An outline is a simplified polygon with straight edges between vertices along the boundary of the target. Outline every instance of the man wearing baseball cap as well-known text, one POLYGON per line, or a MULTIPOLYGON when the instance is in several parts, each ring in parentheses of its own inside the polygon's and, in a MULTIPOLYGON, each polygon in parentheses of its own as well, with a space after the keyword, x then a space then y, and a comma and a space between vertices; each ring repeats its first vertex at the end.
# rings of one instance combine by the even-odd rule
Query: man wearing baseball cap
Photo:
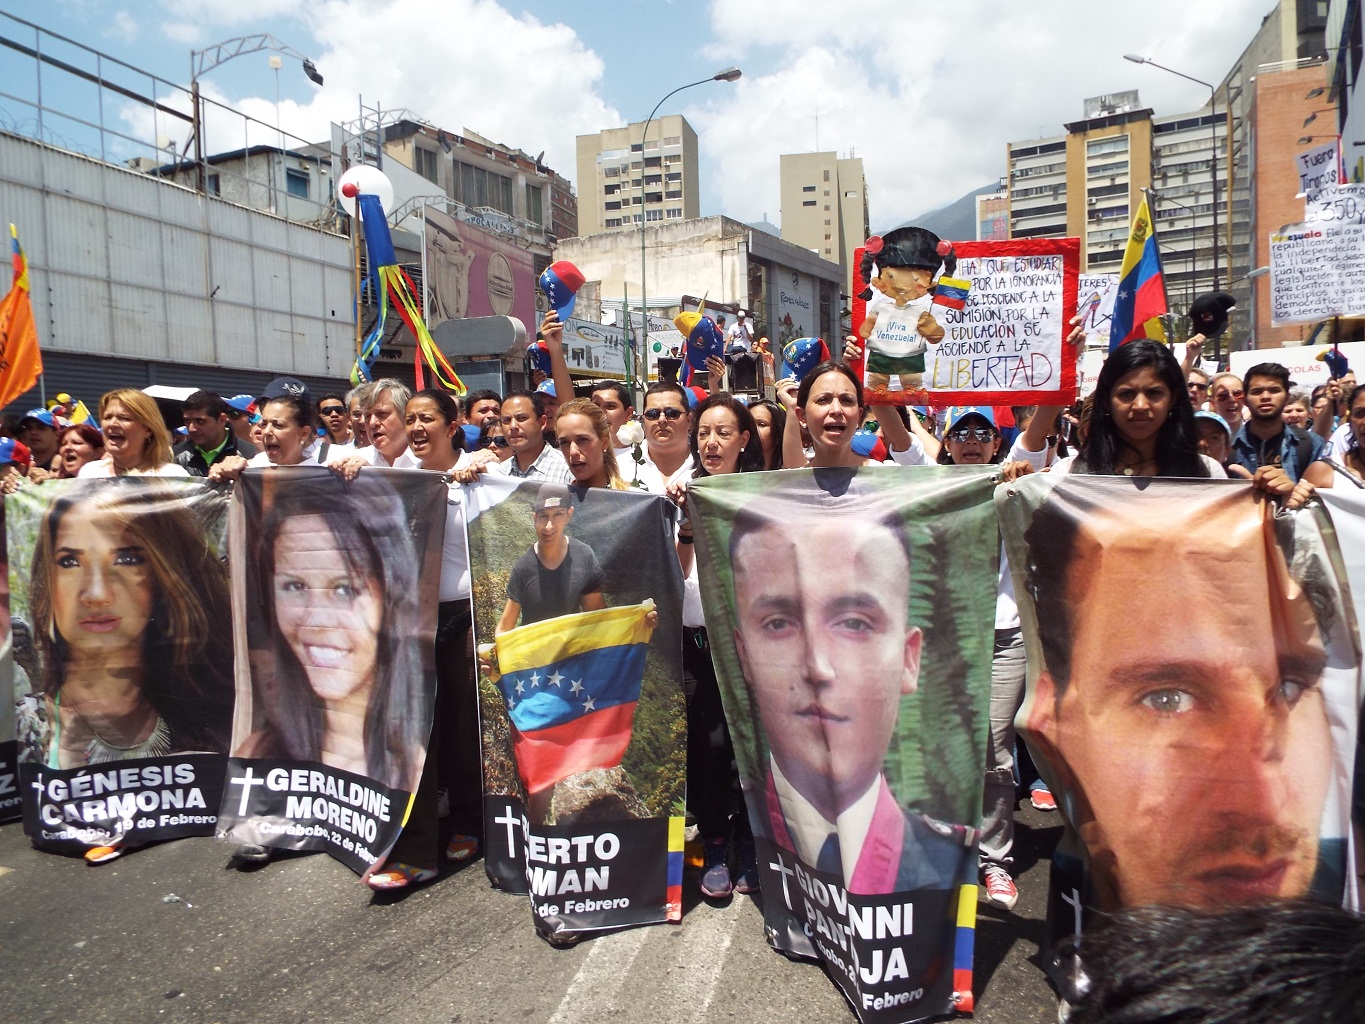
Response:
POLYGON ((32 458, 30 450, 23 442, 12 438, 0 438, 0 493, 6 494, 13 493, 28 475, 32 464, 32 458))
POLYGON ((19 425, 20 434, 19 438, 26 446, 32 457, 32 464, 46 470, 53 469, 59 443, 59 430, 62 424, 52 412, 41 408, 34 408, 25 413, 19 425))
POLYGON ((727 343, 726 350, 729 354, 747 353, 752 351, 753 345, 753 332, 752 327, 746 320, 746 310, 742 308, 736 312, 736 322, 728 328, 725 335, 727 343))
POLYGON ((254 456, 258 451, 251 438, 252 427, 259 419, 254 396, 243 394, 224 399, 227 408, 228 424, 235 439, 238 454, 246 458, 254 456))

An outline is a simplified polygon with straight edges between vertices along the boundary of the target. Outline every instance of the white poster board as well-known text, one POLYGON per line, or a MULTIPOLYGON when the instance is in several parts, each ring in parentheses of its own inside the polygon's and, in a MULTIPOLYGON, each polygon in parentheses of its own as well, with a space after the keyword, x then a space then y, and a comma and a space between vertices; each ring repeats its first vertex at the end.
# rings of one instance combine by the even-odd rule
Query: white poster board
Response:
POLYGON ((1270 235, 1270 299, 1272 323, 1276 325, 1312 322, 1338 315, 1359 315, 1365 312, 1365 223, 1308 223, 1288 226, 1270 235))
POLYGON ((1340 184, 1340 161, 1338 140, 1333 140, 1300 153, 1294 157, 1295 168, 1300 180, 1299 194, 1308 194, 1322 188, 1340 184))
MULTIPOLYGON (((1291 347, 1235 351, 1229 354, 1230 371, 1244 380, 1246 371, 1252 366, 1264 362, 1279 363, 1289 371, 1290 378, 1296 385, 1310 390, 1318 385, 1326 383, 1330 376, 1326 363, 1320 360, 1321 354, 1333 346, 1325 344, 1315 344, 1291 347)), ((1358 373, 1365 368, 1365 342, 1343 342, 1340 347, 1341 353, 1358 373)))

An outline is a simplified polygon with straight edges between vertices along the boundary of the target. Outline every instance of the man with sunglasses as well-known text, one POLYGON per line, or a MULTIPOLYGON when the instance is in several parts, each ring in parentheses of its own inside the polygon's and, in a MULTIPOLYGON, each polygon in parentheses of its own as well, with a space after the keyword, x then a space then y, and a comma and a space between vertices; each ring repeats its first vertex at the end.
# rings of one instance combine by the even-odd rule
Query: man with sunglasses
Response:
POLYGON ((325 431, 333 453, 353 450, 355 446, 349 410, 342 396, 329 392, 319 400, 317 406, 319 420, 325 431))
POLYGON ((620 466, 623 475, 629 476, 633 469, 636 480, 652 493, 665 494, 669 485, 690 479, 692 467, 689 444, 690 412, 685 392, 679 384, 661 381, 648 386, 642 415, 646 439, 646 460, 643 465, 620 466))
POLYGON ((1187 389, 1192 405, 1196 411, 1203 409, 1209 400, 1209 375, 1200 368, 1191 368, 1187 373, 1187 389))
POLYGON ((1234 437, 1245 422, 1243 404, 1245 392, 1241 379, 1234 374, 1225 372, 1217 375, 1211 379, 1212 403, 1213 411, 1218 412, 1228 424, 1234 437))

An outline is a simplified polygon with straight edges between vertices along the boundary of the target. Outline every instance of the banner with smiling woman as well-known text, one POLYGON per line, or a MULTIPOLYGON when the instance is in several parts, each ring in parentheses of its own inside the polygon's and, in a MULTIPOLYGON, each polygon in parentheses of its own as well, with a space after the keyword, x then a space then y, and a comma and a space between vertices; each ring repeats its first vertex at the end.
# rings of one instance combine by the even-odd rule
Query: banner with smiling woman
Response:
POLYGON ((38 848, 65 853, 128 849, 151 841, 213 833, 220 798, 233 703, 227 569, 225 563, 226 498, 202 481, 131 478, 55 481, 21 489, 5 498, 18 744, 25 829, 38 848))
POLYGON ((233 626, 237 650, 237 706, 218 836, 231 842, 294 850, 324 850, 364 876, 381 868, 403 825, 425 761, 435 689, 434 646, 448 486, 440 475, 368 467, 349 483, 324 467, 288 467, 245 472, 235 488, 231 524, 233 550, 244 554, 233 562, 233 626))
POLYGON ((991 502, 994 467, 868 468, 716 476, 691 482, 688 494, 712 653, 757 848, 767 940, 785 954, 820 959, 862 1020, 888 1024, 972 1009, 972 963, 978 854, 1000 544, 991 502))

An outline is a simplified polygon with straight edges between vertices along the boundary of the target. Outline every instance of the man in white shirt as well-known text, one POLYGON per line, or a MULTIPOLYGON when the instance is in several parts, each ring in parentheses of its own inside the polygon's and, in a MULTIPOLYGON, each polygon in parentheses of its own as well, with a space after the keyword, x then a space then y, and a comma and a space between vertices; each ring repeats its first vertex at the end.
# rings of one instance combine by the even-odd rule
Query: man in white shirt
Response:
POLYGON ((547 421, 545 407, 541 394, 514 390, 503 399, 500 413, 504 432, 512 451, 512 457, 503 462, 481 462, 476 468, 491 465, 492 471, 518 478, 533 479, 568 484, 575 482, 568 466, 561 454, 544 440, 547 421))
POLYGON ((420 463, 409 453, 405 425, 405 409, 413 394, 406 385, 394 378, 384 378, 374 382, 369 392, 363 399, 363 409, 370 446, 347 453, 380 467, 417 468, 420 463))
POLYGON ((730 354, 747 353, 753 350, 753 333, 752 326, 746 320, 746 310, 740 308, 736 314, 736 322, 726 330, 726 351, 730 354))

